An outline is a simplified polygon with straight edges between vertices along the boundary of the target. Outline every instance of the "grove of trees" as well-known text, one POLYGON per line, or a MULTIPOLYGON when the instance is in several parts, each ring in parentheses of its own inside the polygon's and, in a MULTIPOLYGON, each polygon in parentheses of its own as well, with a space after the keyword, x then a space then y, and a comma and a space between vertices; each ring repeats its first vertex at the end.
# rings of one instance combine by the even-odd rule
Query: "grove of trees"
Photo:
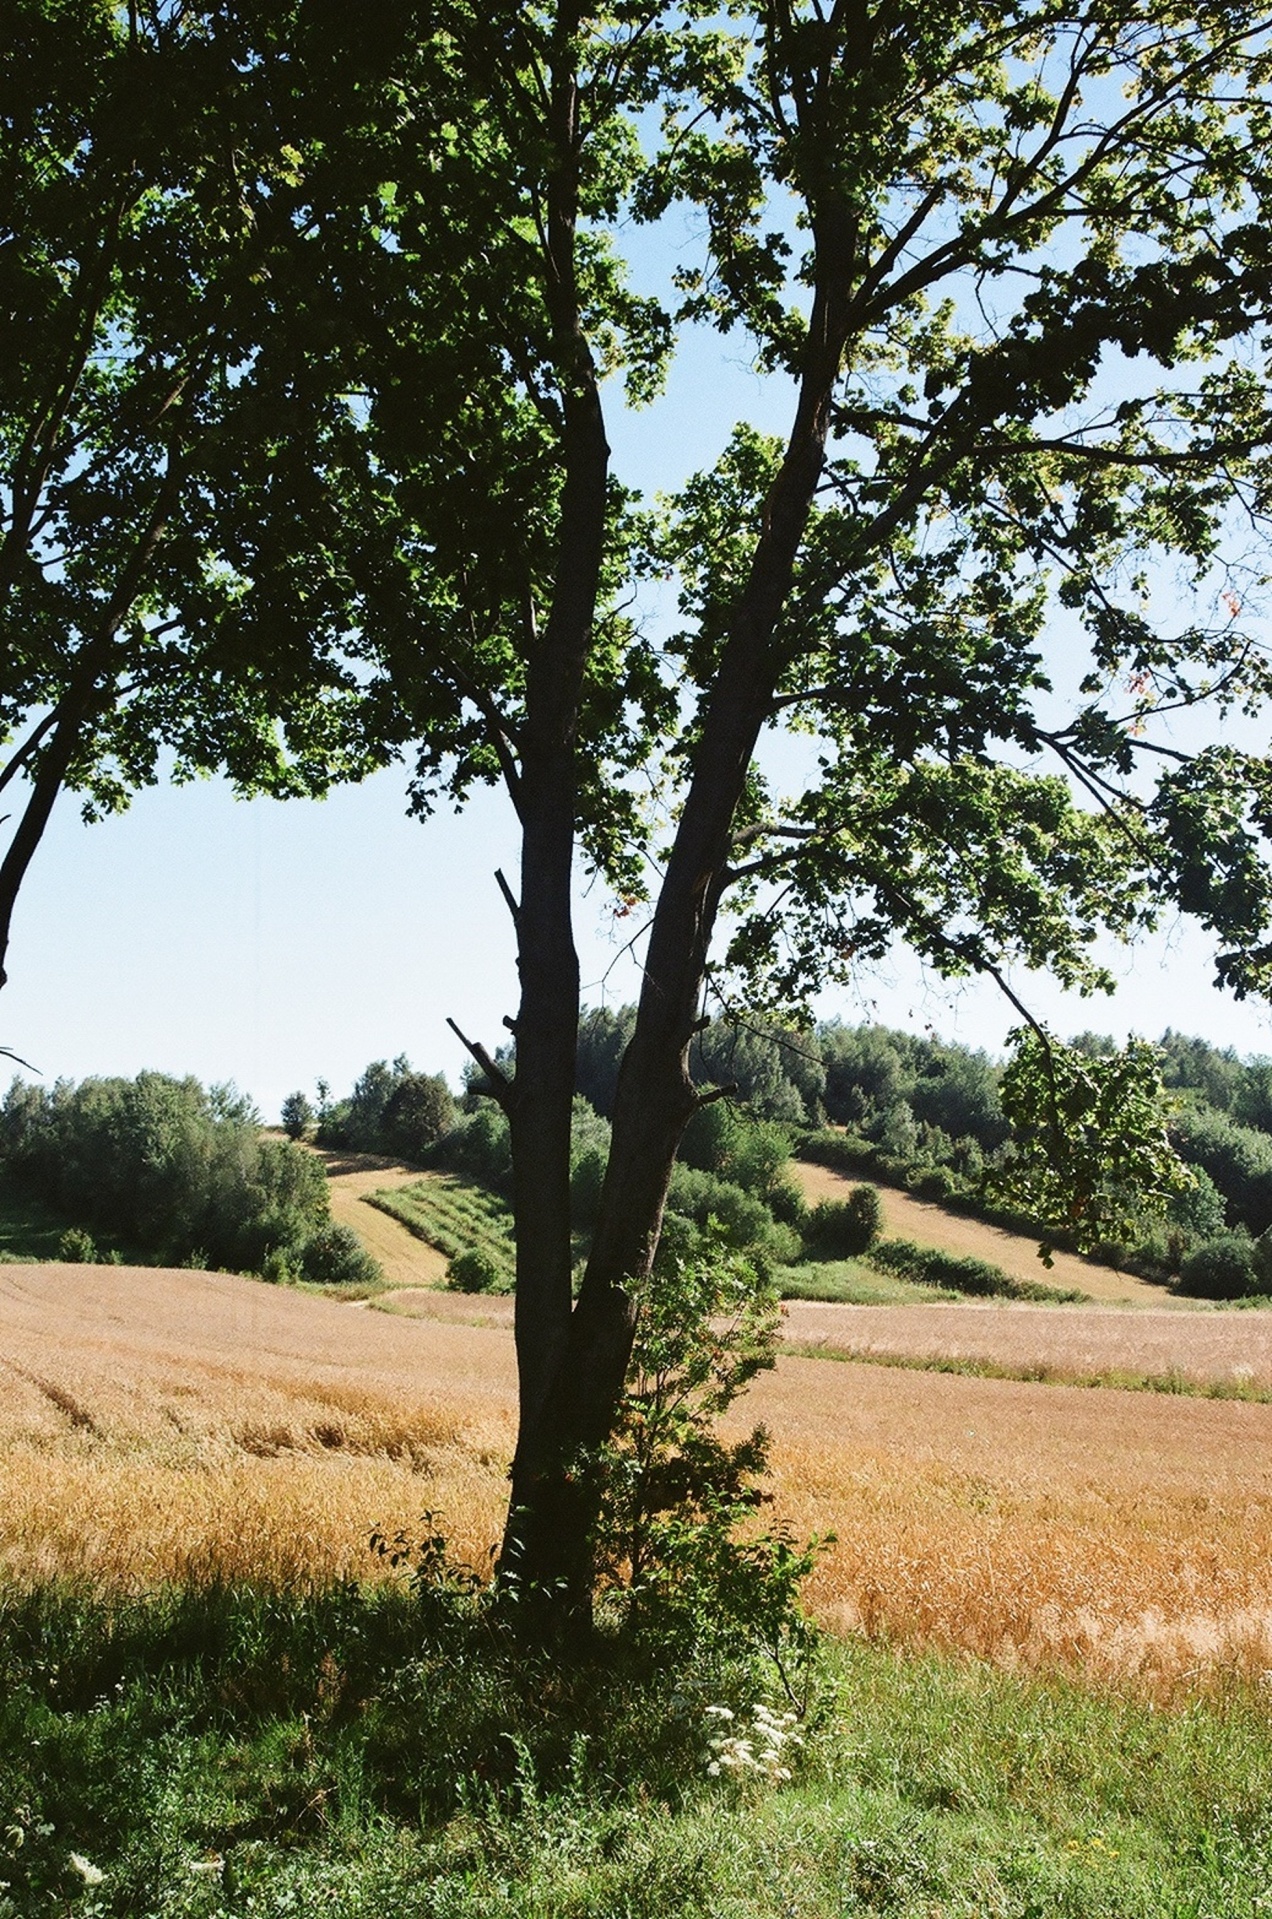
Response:
MULTIPOLYGON (((515 1071, 471 1041, 509 1123, 516 1225, 520 1420, 502 1565, 555 1633, 588 1620, 596 1494, 576 1462, 612 1430, 682 1134, 707 1100, 689 1064, 707 990, 725 970, 746 1005, 787 1009, 903 942, 944 975, 986 974, 1019 1006, 1022 968, 1098 989, 1097 934, 1127 937, 1182 908, 1215 939, 1219 979, 1242 995, 1272 983, 1271 766, 1215 723, 1263 707, 1270 680, 1257 622, 1268 486, 1269 18, 1224 0, 786 1, 746 6, 389 0, 370 14, 316 0, 160 0, 69 17, 53 0, 18 0, 3 112, 8 206, 0 233, 5 355, 3 699, 29 795, 0 878, 5 913, 60 783, 112 798, 152 769, 156 745, 259 785, 318 784, 404 749, 417 811, 499 781, 521 831, 521 873, 500 879, 517 931, 515 1071), (581 1291, 572 1293, 571 1124, 581 1007, 571 888, 580 859, 646 920, 642 991, 611 1099, 612 1142, 581 1291), (790 399, 782 437, 740 420, 724 449, 670 501, 641 501, 611 469, 607 408, 653 401, 683 328, 729 334, 790 399), (639 224, 679 236, 675 271, 644 283, 624 239, 639 224), (765 741, 784 730, 803 737, 808 777, 788 796, 767 772, 765 741), (664 632, 638 606, 649 577, 673 581, 678 612, 664 632)), ((1018 1103, 1058 1142, 1093 1099, 1106 1120, 1061 1160, 1082 1190, 1072 1221, 1099 1224, 1086 1160, 1136 1128, 1156 1179, 1160 1132, 1139 1059, 1057 1063, 1038 1034, 1018 1103)))
POLYGON ((374 1266, 349 1230, 331 1223, 326 1179, 320 1160, 293 1143, 262 1136, 259 1113, 235 1090, 151 1072, 133 1079, 96 1078, 44 1088, 15 1079, 0 1106, 0 1173, 77 1225, 88 1248, 95 1239, 130 1257, 325 1281, 367 1278, 374 1266))

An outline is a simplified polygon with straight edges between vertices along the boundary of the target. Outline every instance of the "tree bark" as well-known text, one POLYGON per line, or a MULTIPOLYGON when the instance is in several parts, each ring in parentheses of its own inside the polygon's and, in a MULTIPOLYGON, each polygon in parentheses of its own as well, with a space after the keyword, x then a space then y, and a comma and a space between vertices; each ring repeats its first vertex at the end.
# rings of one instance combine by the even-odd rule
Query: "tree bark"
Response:
POLYGON ((572 1307, 572 1243, 570 1209, 570 1140, 579 1011, 579 967, 573 939, 571 889, 576 820, 578 717, 604 551, 609 450, 595 371, 581 320, 575 256, 578 199, 579 93, 573 42, 581 14, 571 5, 557 15, 549 116, 555 160, 547 191, 546 293, 564 414, 564 480, 551 610, 541 637, 531 631, 518 801, 522 830, 521 895, 516 917, 521 998, 516 1022, 516 1075, 507 1101, 511 1124, 517 1249, 515 1327, 519 1388, 519 1426, 500 1572, 502 1582, 546 1603, 527 1607, 527 1616, 552 1614, 557 1556, 543 1549, 554 1528, 544 1519, 548 1483, 560 1487, 562 1458, 545 1411, 552 1385, 565 1359, 572 1307))
POLYGON ((769 495, 748 581, 736 609, 705 716, 695 769, 654 915, 635 1030, 621 1067, 600 1213, 584 1281, 539 1411, 533 1496, 522 1509, 519 1550, 538 1581, 557 1594, 556 1629, 576 1630, 590 1620, 594 1497, 574 1462, 610 1436, 621 1398, 636 1326, 632 1282, 646 1278, 655 1257, 676 1150, 697 1099, 687 1067, 710 944, 728 872, 732 822, 783 665, 775 636, 825 457, 831 400, 848 335, 851 246, 845 231, 815 297, 796 419, 784 458, 769 495))

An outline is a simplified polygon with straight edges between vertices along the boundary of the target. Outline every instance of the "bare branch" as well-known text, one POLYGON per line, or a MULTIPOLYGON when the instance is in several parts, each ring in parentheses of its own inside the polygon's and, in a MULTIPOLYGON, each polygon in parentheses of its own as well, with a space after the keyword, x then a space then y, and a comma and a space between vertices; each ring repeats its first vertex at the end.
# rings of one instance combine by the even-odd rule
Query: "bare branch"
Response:
POLYGON ((484 1046, 469 1039, 462 1031, 452 1017, 448 1017, 446 1023, 488 1077, 491 1095, 505 1112, 510 1112, 514 1101, 515 1083, 495 1061, 484 1046))

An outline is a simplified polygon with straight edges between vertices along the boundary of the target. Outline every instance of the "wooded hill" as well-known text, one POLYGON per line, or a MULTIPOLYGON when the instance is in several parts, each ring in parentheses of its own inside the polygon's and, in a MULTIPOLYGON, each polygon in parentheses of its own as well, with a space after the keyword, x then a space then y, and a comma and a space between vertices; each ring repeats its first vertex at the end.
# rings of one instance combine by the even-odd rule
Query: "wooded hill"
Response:
MULTIPOLYGON (((700 1085, 732 1088, 731 1097, 699 1110, 685 1136, 669 1202, 672 1249, 680 1243, 683 1221, 720 1220, 737 1242, 778 1262, 793 1259, 806 1223, 784 1167, 791 1151, 859 1178, 883 1181, 1028 1233, 1038 1224, 995 1203, 995 1175, 1011 1150, 999 1093, 1001 1068, 988 1054, 927 1035, 833 1021, 804 1032, 754 1020, 715 1021, 694 1040, 692 1068, 700 1085)), ((1098 1258, 1207 1296, 1232 1297, 1266 1289, 1259 1240, 1272 1226, 1272 1060, 1239 1056, 1169 1030, 1160 1041, 1162 1077, 1175 1096, 1170 1135, 1196 1183, 1173 1202, 1168 1222, 1147 1222, 1127 1241, 1100 1245, 1098 1258)), ((349 1098, 321 1105, 318 1136, 326 1144, 405 1154, 467 1175, 497 1190, 508 1190, 511 1174, 507 1124, 470 1074, 460 1111, 438 1097, 438 1081, 399 1061, 368 1066, 349 1098), (405 1115, 419 1115, 412 1134, 405 1115)), ((585 1011, 580 1027, 572 1186, 578 1224, 587 1230, 600 1188, 621 1057, 634 1025, 634 1007, 585 1011)), ((1073 1043, 1092 1056, 1112 1053, 1114 1041, 1090 1032, 1073 1043)), ((511 1049, 499 1058, 506 1070, 515 1065, 511 1049)))

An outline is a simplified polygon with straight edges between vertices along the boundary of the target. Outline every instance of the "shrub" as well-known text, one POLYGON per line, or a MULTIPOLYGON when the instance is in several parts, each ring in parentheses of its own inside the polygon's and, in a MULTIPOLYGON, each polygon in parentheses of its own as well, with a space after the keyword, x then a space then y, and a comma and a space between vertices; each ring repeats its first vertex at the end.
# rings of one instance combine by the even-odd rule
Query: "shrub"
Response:
POLYGON ((1179 1113, 1171 1123, 1171 1136, 1182 1158, 1190 1165, 1205 1170, 1226 1203, 1229 1224, 1245 1226, 1256 1236, 1272 1225, 1272 1140, 1264 1133, 1234 1123, 1224 1114, 1211 1109, 1191 1108, 1179 1113))
POLYGON ((352 1229, 342 1224, 330 1223, 311 1235, 301 1248, 299 1264, 302 1276, 310 1282, 329 1285, 344 1284, 374 1284, 383 1277, 378 1263, 363 1246, 352 1229))
POLYGON ((289 1139, 297 1141, 305 1137, 314 1120, 314 1111, 306 1095, 299 1090, 285 1097, 280 1110, 281 1123, 289 1139))
POLYGON ((1264 1289, 1256 1276, 1255 1242, 1246 1234, 1224 1233, 1207 1240, 1185 1256, 1181 1264, 1178 1285, 1179 1291, 1190 1296, 1214 1299, 1236 1299, 1264 1289))
POLYGON ((1038 1282, 1017 1280, 993 1264, 970 1257, 960 1257, 900 1239, 891 1239, 876 1243, 869 1257, 875 1266, 916 1283, 975 1296, 1004 1297, 1056 1303, 1078 1303, 1087 1297, 1079 1291, 1053 1288, 1038 1282))
POLYGON ((700 1169, 677 1164, 673 1174, 668 1200, 669 1210, 704 1227, 714 1220, 729 1247, 786 1263, 798 1257, 799 1237, 791 1228, 779 1224, 763 1201, 735 1184, 700 1169))
POLYGON ((599 1212, 600 1197, 607 1163, 607 1155, 595 1146, 585 1148, 572 1165, 570 1184, 572 1221, 576 1231, 590 1232, 594 1228, 599 1212))
POLYGON ((814 1258, 833 1259, 856 1257, 867 1252, 878 1236, 883 1218, 879 1193, 873 1185, 864 1184, 856 1187, 842 1200, 824 1200, 811 1210, 804 1225, 804 1241, 809 1252, 814 1258))
POLYGON ((438 1143, 429 1156, 432 1163, 506 1195, 511 1189, 511 1147, 508 1121, 500 1109, 484 1101, 475 1112, 464 1115, 438 1143))
POLYGON ((447 1269, 447 1282, 453 1289, 467 1293, 486 1293, 506 1290, 503 1270, 497 1259, 485 1249, 473 1247, 465 1250, 451 1259, 447 1269))
POLYGON ((683 1164, 717 1175, 764 1199, 780 1178, 790 1156, 790 1134, 786 1127, 772 1121, 755 1118, 739 1110, 731 1101, 720 1099, 699 1108, 687 1124, 677 1155, 683 1164))
POLYGON ((717 1241, 665 1266, 656 1283, 636 1286, 637 1324, 628 1386, 615 1435, 593 1460, 599 1509, 596 1544, 598 1576, 630 1630, 681 1657, 702 1647, 732 1653, 763 1652, 775 1662, 788 1691, 813 1644, 813 1631, 798 1603, 799 1586, 814 1562, 818 1542, 800 1548, 785 1531, 758 1532, 754 1515, 766 1497, 758 1482, 767 1470, 767 1433, 758 1427, 746 1439, 725 1440, 715 1424, 753 1377, 774 1363, 780 1318, 777 1298, 746 1259, 717 1241))
POLYGON ((98 1263, 97 1247, 91 1235, 79 1228, 70 1228, 62 1233, 58 1245, 58 1259, 68 1263, 98 1263))

